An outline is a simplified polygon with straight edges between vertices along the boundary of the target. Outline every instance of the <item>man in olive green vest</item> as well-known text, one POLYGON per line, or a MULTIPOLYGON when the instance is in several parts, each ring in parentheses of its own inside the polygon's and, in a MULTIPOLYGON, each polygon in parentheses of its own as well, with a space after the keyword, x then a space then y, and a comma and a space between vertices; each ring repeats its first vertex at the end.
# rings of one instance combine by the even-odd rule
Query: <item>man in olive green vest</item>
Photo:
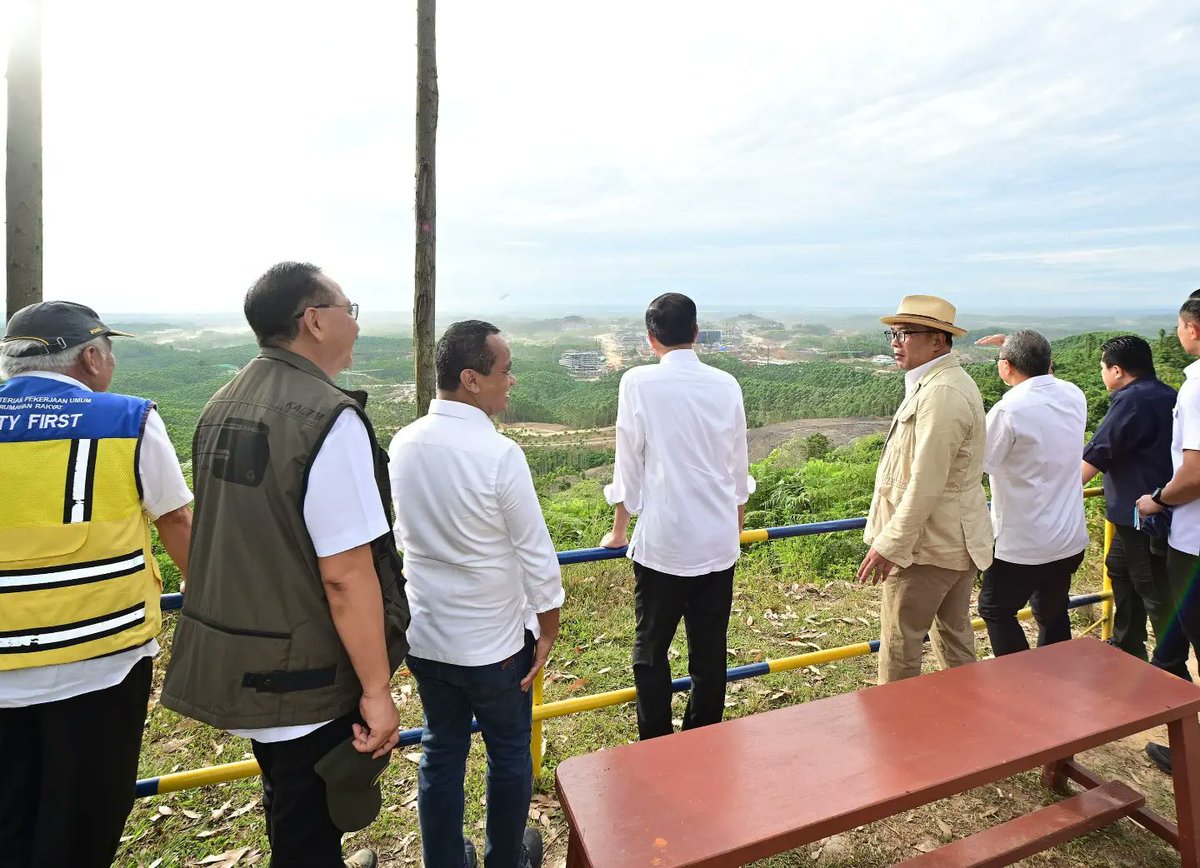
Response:
POLYGON ((340 829, 331 818, 325 782, 315 767, 320 759, 349 740, 360 753, 379 759, 398 743, 398 715, 388 685, 407 649, 408 608, 393 536, 386 460, 364 411, 366 394, 339 390, 332 378, 351 366, 358 311, 336 283, 310 264, 286 262, 269 269, 247 293, 244 309, 262 352, 210 400, 197 427, 193 452, 197 509, 187 589, 162 696, 164 706, 250 740, 263 773, 264 805, 273 868, 374 868, 375 853, 363 849, 343 864, 340 829))

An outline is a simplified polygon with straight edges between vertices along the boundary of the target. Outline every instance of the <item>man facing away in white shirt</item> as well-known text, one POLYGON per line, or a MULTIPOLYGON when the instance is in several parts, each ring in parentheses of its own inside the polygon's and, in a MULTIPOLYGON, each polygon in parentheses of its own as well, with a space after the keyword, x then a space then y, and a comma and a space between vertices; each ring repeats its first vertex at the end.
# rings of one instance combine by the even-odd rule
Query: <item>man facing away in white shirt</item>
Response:
POLYGON ((518 444, 497 432, 489 417, 505 410, 513 384, 510 348, 493 325, 475 320, 451 324, 436 349, 437 395, 426 416, 397 432, 389 448, 392 494, 398 509, 395 533, 404 556, 411 613, 409 667, 417 682, 425 717, 423 752, 418 772, 418 805, 424 863, 429 866, 475 866, 475 849, 463 832, 465 764, 470 746, 472 715, 478 721, 486 742, 488 762, 485 862, 488 868, 539 868, 543 846, 537 830, 525 827, 532 786, 530 686, 557 638, 563 594, 559 566, 525 457, 518 444))
POLYGON ((701 363, 693 348, 698 333, 696 303, 680 293, 666 293, 652 301, 645 314, 648 338, 660 364, 629 369, 622 378, 619 389, 614 478, 604 495, 615 508, 613 529, 601 542, 602 547, 627 547, 635 575, 636 627, 633 658, 639 736, 642 740, 673 733, 669 649, 681 618, 687 631, 689 673, 692 685, 682 725, 688 729, 720 722, 724 710, 728 621, 732 605, 734 566, 740 554, 740 532, 753 483, 749 477, 745 418, 741 388, 732 375, 701 363), (631 515, 639 515, 631 541, 626 537, 631 515))
POLYGON ((1000 378, 1012 388, 988 411, 984 469, 991 478, 993 527, 996 535, 995 560, 984 573, 978 605, 996 657, 1030 648, 1015 614, 1029 602, 1039 627, 1038 646, 1071 639, 1068 609, 1071 578, 1082 562, 1088 541, 1077 455, 1086 433, 1086 398, 1078 387, 1051 375, 1051 347, 1046 338, 1034 330, 1021 330, 1004 338, 997 364, 1000 378))
MULTIPOLYGON (((1166 509, 1171 511, 1167 564, 1168 578, 1173 599, 1184 634, 1193 646, 1200 642, 1200 593, 1196 590, 1200 583, 1200 360, 1185 367, 1185 381, 1179 391, 1173 421, 1172 458, 1174 475, 1165 485, 1140 497, 1136 504, 1142 517, 1159 513, 1166 509)), ((1200 290, 1194 290, 1180 308, 1176 332, 1183 350, 1190 356, 1200 356, 1200 290)), ((1145 752, 1161 770, 1171 773, 1171 751, 1166 745, 1150 742, 1145 752)))

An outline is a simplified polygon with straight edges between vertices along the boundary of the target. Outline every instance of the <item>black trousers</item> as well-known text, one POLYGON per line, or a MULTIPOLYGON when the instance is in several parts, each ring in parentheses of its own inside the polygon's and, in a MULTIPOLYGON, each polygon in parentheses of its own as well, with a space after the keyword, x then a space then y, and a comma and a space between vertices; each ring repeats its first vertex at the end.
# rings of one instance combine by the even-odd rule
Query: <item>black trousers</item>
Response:
POLYGON ((152 660, 148 656, 139 661, 119 685, 63 700, 12 709, 0 709, 0 865, 4 868, 30 868, 36 866, 75 868, 108 868, 112 863, 132 804, 152 676, 152 660))
POLYGON ((1176 617, 1168 574, 1166 547, 1133 527, 1117 525, 1115 537, 1106 562, 1114 595, 1114 615, 1113 644, 1140 659, 1147 659, 1145 645, 1148 637, 1146 627, 1147 617, 1153 629, 1156 642, 1152 660, 1155 665, 1184 679, 1191 680, 1187 667, 1189 643, 1176 617))
POLYGON ((1183 552, 1172 547, 1168 551, 1167 565, 1168 577, 1172 593, 1172 599, 1178 613, 1178 621, 1187 639, 1194 646, 1200 647, 1200 587, 1200 556, 1183 552))
POLYGON ((733 595, 734 567, 700 576, 679 577, 653 570, 634 561, 636 622, 633 662, 639 736, 643 740, 672 733, 671 702, 671 676, 668 652, 680 621, 684 620, 688 646, 688 669, 692 684, 682 728, 689 729, 720 722, 724 711, 726 676, 727 633, 733 595))
POLYGON ((333 824, 328 811, 325 782, 314 769, 316 762, 341 742, 353 737, 352 725, 363 721, 356 712, 337 719, 302 738, 273 743, 252 742, 253 752, 262 769, 263 801, 267 835, 272 852, 270 865, 274 868, 344 868, 341 843, 342 832, 333 824))
POLYGON ((983 582, 978 601, 979 614, 985 621, 993 651, 997 657, 1029 649, 1028 641, 1016 617, 1017 612, 1029 602, 1039 627, 1038 646, 1069 640, 1071 636, 1068 609, 1071 578, 1083 561, 1084 552, 1076 555, 1040 565, 1017 564, 997 559, 983 574, 983 582))

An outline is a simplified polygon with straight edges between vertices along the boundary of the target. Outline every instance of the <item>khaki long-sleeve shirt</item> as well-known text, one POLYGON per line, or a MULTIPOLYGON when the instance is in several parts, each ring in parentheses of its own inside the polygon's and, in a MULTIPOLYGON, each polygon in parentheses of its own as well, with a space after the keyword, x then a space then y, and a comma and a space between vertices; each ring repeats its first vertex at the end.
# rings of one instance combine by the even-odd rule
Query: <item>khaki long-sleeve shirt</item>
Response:
POLYGON ((880 554, 900 567, 921 564, 957 570, 986 569, 993 560, 994 537, 982 483, 986 428, 982 401, 977 387, 955 358, 948 355, 927 370, 896 411, 880 461, 864 540, 880 554))

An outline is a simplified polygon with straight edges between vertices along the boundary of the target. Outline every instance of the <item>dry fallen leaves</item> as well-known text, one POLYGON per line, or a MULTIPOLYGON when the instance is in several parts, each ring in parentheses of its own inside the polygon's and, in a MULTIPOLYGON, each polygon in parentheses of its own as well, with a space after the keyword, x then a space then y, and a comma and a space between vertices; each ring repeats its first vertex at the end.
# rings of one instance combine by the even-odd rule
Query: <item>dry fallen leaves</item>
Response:
POLYGON ((214 868, 232 868, 246 856, 250 851, 251 847, 242 847, 204 858, 193 864, 214 866, 214 868))

